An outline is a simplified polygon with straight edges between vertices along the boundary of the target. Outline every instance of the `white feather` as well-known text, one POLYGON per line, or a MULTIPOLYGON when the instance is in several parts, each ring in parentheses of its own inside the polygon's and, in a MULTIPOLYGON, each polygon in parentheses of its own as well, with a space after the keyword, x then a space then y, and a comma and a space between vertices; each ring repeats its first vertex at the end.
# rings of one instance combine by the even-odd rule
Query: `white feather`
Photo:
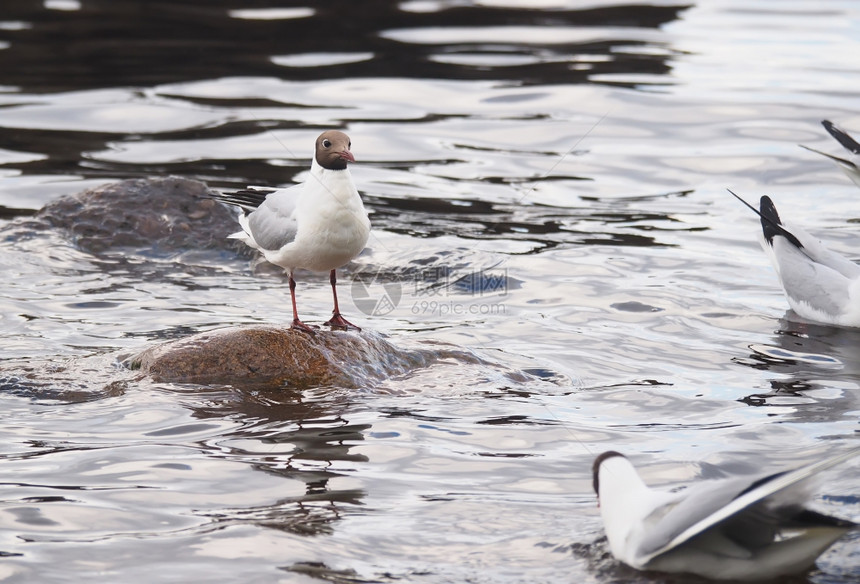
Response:
POLYGON ((598 462, 595 469, 601 513, 611 551, 617 559, 636 569, 691 573, 711 578, 742 580, 769 578, 801 572, 811 567, 817 557, 837 539, 858 525, 804 510, 803 506, 810 494, 809 481, 824 470, 860 454, 860 449, 855 449, 788 472, 771 475, 743 476, 704 481, 682 490, 673 492, 650 489, 642 480, 627 458, 617 454, 598 462))
POLYGON ((772 245, 760 234, 760 242, 776 271, 790 306, 801 317, 814 321, 846 327, 860 327, 860 266, 827 248, 818 240, 801 228, 784 220, 781 225, 803 245, 799 248, 783 235, 774 235, 772 245))

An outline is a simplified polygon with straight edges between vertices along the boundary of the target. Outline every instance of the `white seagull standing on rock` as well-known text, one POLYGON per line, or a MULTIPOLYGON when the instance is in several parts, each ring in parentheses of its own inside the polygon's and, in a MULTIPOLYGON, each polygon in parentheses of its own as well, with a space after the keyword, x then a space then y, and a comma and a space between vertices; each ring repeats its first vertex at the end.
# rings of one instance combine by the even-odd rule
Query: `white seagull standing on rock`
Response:
POLYGON ((348 162, 354 162, 350 138, 343 132, 331 130, 321 134, 317 139, 309 176, 303 183, 280 189, 253 187, 233 193, 219 193, 214 197, 223 202, 240 207, 239 221, 242 231, 230 235, 261 251, 267 261, 288 271, 293 314, 292 328, 312 333, 314 329, 300 321, 296 307, 294 270, 329 271, 334 302, 333 317, 324 324, 333 328, 361 330, 340 315, 336 290, 336 269, 346 264, 363 250, 369 238, 370 221, 347 167, 348 162))
POLYGON ((615 558, 636 569, 697 574, 712 579, 750 580, 772 578, 802 572, 811 568, 817 557, 841 536, 860 525, 818 513, 803 507, 815 484, 811 479, 820 472, 860 453, 859 448, 794 470, 765 475, 752 475, 703 481, 681 490, 663 491, 653 490, 644 483, 629 460, 619 452, 611 451, 598 455, 593 465, 593 483, 610 549, 615 558))
POLYGON ((860 144, 846 132, 837 127, 830 120, 823 120, 821 123, 831 136, 839 142, 844 148, 850 152, 849 158, 844 158, 836 156, 802 145, 801 147, 826 157, 836 162, 849 178, 858 186, 860 186, 860 144))
POLYGON ((829 250, 817 239, 799 227, 781 220, 773 203, 769 197, 761 196, 759 211, 733 192, 728 191, 760 216, 762 229, 760 242, 775 269, 792 310, 803 318, 827 324, 850 327, 860 327, 860 266, 846 258, 829 250))

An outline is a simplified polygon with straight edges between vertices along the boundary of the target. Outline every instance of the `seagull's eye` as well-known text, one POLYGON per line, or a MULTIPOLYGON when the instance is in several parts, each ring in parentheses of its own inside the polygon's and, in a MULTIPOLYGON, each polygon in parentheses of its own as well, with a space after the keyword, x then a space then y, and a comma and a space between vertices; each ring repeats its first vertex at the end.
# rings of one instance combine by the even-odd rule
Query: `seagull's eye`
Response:
POLYGON ((352 149, 351 148, 351 141, 349 141, 348 144, 348 148, 352 149))
POLYGON ((330 148, 332 144, 330 140, 328 139, 324 139, 322 143, 325 148, 330 148))

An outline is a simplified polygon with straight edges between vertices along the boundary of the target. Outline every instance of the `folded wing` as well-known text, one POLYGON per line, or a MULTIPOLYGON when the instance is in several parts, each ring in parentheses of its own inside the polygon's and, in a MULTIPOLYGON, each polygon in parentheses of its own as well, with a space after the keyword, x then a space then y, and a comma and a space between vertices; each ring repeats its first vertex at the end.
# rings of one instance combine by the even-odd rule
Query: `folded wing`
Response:
POLYGON ((647 546, 643 545, 640 558, 644 564, 720 527, 726 527, 720 540, 727 540, 738 549, 732 549, 726 543, 722 552, 728 555, 743 553, 772 542, 777 532, 788 527, 837 526, 848 528, 856 527, 853 523, 836 519, 803 509, 802 504, 808 495, 806 482, 822 471, 860 454, 860 448, 790 471, 745 479, 710 481, 692 489, 684 500, 667 511, 655 525, 647 546))

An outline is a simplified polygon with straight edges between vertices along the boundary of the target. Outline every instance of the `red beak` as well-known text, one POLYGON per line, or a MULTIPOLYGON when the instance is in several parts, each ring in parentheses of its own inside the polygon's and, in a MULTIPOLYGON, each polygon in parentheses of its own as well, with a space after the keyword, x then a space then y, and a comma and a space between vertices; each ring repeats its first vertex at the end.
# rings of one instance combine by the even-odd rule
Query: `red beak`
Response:
POLYGON ((345 159, 350 162, 355 162, 355 158, 349 150, 344 150, 339 153, 339 156, 343 159, 345 159))

